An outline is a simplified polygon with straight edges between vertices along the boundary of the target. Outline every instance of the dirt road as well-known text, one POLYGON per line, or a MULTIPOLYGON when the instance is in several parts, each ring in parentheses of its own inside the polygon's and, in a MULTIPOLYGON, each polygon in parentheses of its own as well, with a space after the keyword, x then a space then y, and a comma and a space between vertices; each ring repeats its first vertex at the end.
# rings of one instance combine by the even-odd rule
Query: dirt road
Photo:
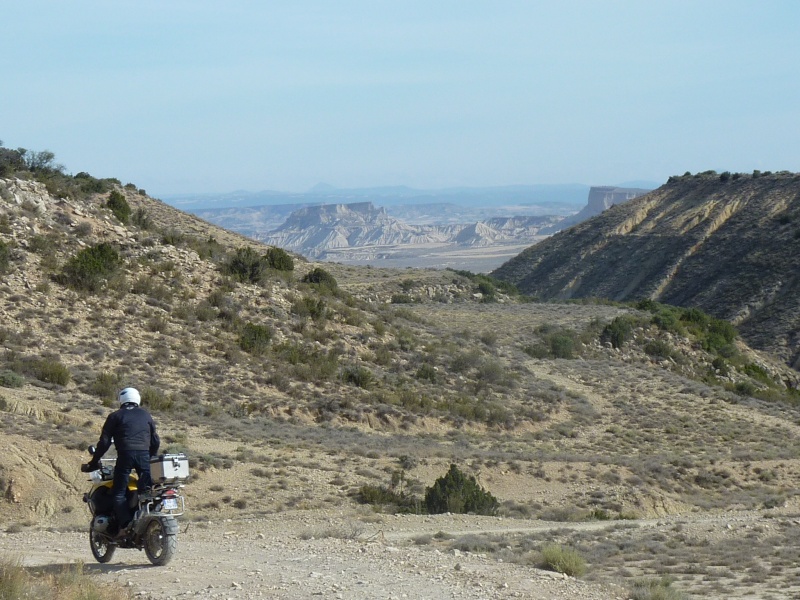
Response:
POLYGON ((118 550, 108 565, 94 563, 85 532, 38 532, 4 533, 0 539, 0 550, 5 557, 19 557, 23 564, 56 571, 76 562, 84 561, 86 570, 103 580, 129 586, 135 598, 153 600, 196 598, 246 600, 266 598, 417 599, 482 599, 507 598, 591 600, 612 600, 626 597, 623 589, 605 587, 522 565, 500 562, 494 557, 458 551, 441 552, 429 546, 413 544, 413 538, 445 531, 459 534, 489 530, 498 532, 548 527, 540 522, 453 515, 427 516, 384 516, 379 523, 364 523, 353 515, 307 512, 270 515, 257 520, 230 521, 219 523, 182 523, 177 557, 166 567, 152 567, 142 551, 118 550))

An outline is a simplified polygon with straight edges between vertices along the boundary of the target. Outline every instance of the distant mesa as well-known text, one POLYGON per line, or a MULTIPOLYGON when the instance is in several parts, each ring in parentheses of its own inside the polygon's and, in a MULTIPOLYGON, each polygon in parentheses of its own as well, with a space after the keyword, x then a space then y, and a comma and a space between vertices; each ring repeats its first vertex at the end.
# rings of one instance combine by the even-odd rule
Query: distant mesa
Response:
POLYGON ((302 254, 310 258, 329 259, 333 250, 337 260, 348 259, 347 249, 352 249, 358 258, 385 256, 387 249, 427 245, 455 245, 463 247, 483 247, 511 241, 518 243, 525 240, 534 241, 540 230, 561 220, 559 216, 532 216, 497 218, 470 224, 412 225, 388 215, 385 207, 377 207, 371 202, 359 202, 348 204, 334 204, 303 207, 293 212, 279 228, 256 237, 260 241, 302 254))
POLYGON ((546 234, 552 233, 572 226, 582 222, 590 218, 600 214, 612 206, 623 203, 645 194, 651 191, 650 189, 636 188, 628 188, 609 186, 594 186, 590 188, 587 205, 582 210, 558 223, 557 225, 542 232, 546 234))

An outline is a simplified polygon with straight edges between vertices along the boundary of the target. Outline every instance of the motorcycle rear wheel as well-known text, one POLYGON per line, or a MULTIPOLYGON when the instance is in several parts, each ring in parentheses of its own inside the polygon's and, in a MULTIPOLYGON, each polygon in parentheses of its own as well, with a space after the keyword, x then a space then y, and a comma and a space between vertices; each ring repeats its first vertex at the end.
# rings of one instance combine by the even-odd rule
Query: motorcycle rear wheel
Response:
POLYGON ((109 538, 90 529, 90 545, 93 556, 100 563, 108 563, 111 559, 117 546, 110 543, 109 538))
POLYGON ((177 535, 174 533, 167 534, 165 530, 164 524, 161 519, 153 519, 147 526, 143 536, 144 548, 146 554, 151 563, 158 566, 166 565, 173 557, 177 550, 177 535))

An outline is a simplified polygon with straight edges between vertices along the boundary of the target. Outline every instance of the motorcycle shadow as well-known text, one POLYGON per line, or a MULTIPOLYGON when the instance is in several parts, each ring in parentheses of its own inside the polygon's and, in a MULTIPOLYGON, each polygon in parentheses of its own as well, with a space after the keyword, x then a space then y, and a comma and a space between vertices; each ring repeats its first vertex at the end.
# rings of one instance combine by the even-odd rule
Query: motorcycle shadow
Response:
POLYGON ((45 575, 51 576, 78 571, 87 574, 101 574, 118 572, 128 570, 136 570, 152 568, 156 566, 148 563, 138 563, 134 564, 128 563, 109 564, 70 562, 56 563, 24 567, 25 570, 31 574, 40 576, 45 575))

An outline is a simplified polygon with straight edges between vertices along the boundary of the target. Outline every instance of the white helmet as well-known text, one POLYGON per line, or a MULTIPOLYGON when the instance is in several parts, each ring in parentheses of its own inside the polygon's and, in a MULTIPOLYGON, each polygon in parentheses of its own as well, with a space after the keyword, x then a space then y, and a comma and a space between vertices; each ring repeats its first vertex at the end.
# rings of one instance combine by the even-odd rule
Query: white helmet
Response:
POLYGON ((120 391, 118 395, 118 400, 121 406, 127 403, 134 403, 137 405, 141 405, 141 399, 140 394, 138 390, 132 387, 128 387, 120 391))

